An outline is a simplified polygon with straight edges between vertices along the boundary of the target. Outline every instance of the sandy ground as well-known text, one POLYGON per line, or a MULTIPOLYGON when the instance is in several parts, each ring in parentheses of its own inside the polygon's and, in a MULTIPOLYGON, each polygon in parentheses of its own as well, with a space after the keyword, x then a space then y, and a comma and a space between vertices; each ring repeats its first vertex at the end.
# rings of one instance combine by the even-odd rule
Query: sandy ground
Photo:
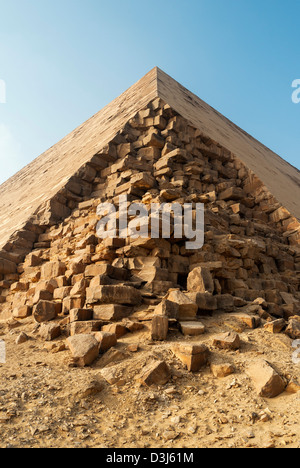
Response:
MULTIPOLYGON (((81 369, 69 367, 70 355, 68 350, 54 354, 44 349, 45 343, 40 340, 34 324, 28 319, 18 328, 8 332, 6 324, 0 322, 0 338, 6 342, 7 363, 0 366, 0 447, 34 447, 165 448, 224 448, 259 447, 300 448, 300 394, 290 394, 286 392, 274 399, 265 400, 258 396, 250 379, 245 372, 246 365, 258 358, 264 358, 274 365, 281 375, 287 378, 300 376, 300 365, 292 364, 292 341, 285 335, 272 335, 263 329, 245 330, 229 315, 217 315, 200 320, 206 325, 207 332, 200 337, 185 338, 177 330, 171 331, 167 342, 152 344, 147 324, 144 331, 126 335, 117 345, 119 363, 108 363, 108 355, 104 355, 89 368, 81 369), (211 351, 211 362, 218 363, 224 362, 234 364, 236 373, 221 379, 213 377, 209 366, 195 374, 189 373, 173 354, 170 348, 173 342, 199 342, 207 344, 211 351), (172 370, 172 379, 163 387, 142 387, 136 377, 150 359, 164 359, 172 370), (233 329, 240 332, 243 347, 237 352, 215 350, 212 346, 212 338, 215 334, 233 329), (106 364, 119 367, 125 376, 118 385, 109 385, 101 375, 101 370, 106 364), (21 331, 26 332, 31 339, 22 345, 16 345, 15 340, 21 331), (140 345, 137 352, 129 351, 128 346, 134 344, 140 345)), ((55 342, 64 342, 64 338, 59 338, 55 342)))

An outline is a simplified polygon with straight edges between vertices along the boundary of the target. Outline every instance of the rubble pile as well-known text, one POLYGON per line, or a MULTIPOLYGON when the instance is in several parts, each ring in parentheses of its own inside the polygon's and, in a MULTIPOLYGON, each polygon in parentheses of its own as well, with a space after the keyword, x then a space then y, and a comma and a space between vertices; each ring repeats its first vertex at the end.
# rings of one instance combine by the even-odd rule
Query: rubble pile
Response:
MULTIPOLYGON (((99 357, 117 345, 118 341, 127 334, 143 332, 149 327, 151 339, 158 344, 167 341, 171 330, 176 332, 176 342, 171 349, 172 355, 193 373, 209 363, 210 352, 204 341, 206 330, 200 318, 222 312, 229 314, 250 330, 263 326, 268 333, 285 333, 293 339, 300 338, 300 224, 269 191, 260 179, 229 151, 194 127, 158 97, 136 114, 103 150, 92 157, 46 205, 42 207, 0 252, 0 286, 1 318, 7 319, 10 326, 32 317, 41 339, 47 343, 64 337, 65 343, 59 350, 68 349, 71 365, 83 367, 93 364, 99 357), (123 238, 118 236, 102 239, 97 236, 97 225, 100 219, 97 210, 98 204, 109 202, 117 206, 122 195, 127 195, 128 204, 141 202, 146 206, 156 203, 192 204, 194 208, 201 203, 205 205, 205 241, 202 249, 187 249, 185 236, 175 237, 173 224, 169 238, 154 238, 134 237, 123 238)), ((285 389, 287 383, 265 362, 260 362, 250 371, 261 394, 274 396, 285 389)), ((167 383, 171 372, 165 361, 153 361, 144 370, 140 377, 142 384, 167 383)), ((238 350, 241 345, 239 335, 233 331, 214 337, 213 346, 219 350, 238 350)), ((234 371, 231 364, 211 366, 214 375, 229 375, 234 371)), ((146 223, 150 228, 151 218, 146 223)))

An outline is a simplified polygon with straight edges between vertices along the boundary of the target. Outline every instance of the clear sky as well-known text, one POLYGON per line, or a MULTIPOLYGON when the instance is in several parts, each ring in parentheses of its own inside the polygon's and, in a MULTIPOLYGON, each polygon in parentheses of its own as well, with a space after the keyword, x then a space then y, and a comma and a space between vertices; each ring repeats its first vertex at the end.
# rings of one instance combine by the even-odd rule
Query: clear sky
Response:
POLYGON ((298 168, 300 164, 300 105, 292 102, 292 82, 300 77, 300 1, 296 0, 154 0, 148 1, 134 0, 0 0, 0 99, 4 81, 6 85, 6 104, 0 104, 0 143, 1 183, 46 150, 124 91, 155 66, 158 66, 237 124, 298 168))

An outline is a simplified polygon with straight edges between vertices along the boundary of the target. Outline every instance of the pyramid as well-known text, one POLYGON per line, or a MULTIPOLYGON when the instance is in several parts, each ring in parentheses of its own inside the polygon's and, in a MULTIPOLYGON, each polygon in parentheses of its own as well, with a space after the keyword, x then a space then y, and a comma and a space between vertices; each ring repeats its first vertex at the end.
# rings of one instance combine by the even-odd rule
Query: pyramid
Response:
POLYGON ((138 328, 143 320, 153 319, 153 337, 164 339, 169 328, 165 318, 179 322, 193 323, 186 327, 194 331, 196 316, 220 310, 239 314, 254 327, 262 320, 273 321, 280 318, 287 327, 290 319, 299 315, 300 237, 300 172, 243 131, 156 67, 121 96, 6 182, 0 188, 1 201, 0 256, 0 318, 24 319, 33 315, 36 322, 43 323, 60 320, 59 327, 69 336, 102 332, 117 334, 138 328), (185 239, 115 238, 99 239, 96 234, 98 204, 109 201, 117 204, 119 195, 126 195, 129 202, 143 202, 146 206, 153 202, 200 203, 205 204, 205 245, 195 252, 186 248, 185 239))

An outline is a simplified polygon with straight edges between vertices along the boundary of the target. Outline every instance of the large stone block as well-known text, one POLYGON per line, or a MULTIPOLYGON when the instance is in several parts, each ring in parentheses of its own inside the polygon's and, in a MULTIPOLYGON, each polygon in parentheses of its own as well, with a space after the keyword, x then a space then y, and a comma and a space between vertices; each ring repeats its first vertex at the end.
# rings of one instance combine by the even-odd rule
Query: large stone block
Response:
POLYGON ((279 395, 285 390, 286 384, 282 377, 278 374, 268 362, 264 360, 260 360, 252 364, 251 364, 247 370, 247 374, 251 377, 258 393, 261 397, 266 398, 273 398, 279 395))
POLYGON ((4 274, 4 275, 8 274, 12 274, 16 273, 17 269, 17 265, 14 263, 1 257, 0 258, 0 274, 4 274))
POLYGON ((90 365, 96 360, 99 355, 99 343, 95 337, 91 335, 87 335, 83 334, 84 335, 79 335, 67 338, 67 345, 70 350, 75 364, 80 367, 84 367, 90 365))
POLYGON ((144 385, 148 386, 155 385, 165 385, 169 380, 171 376, 171 373, 169 368, 165 361, 154 361, 147 366, 139 377, 140 382, 144 385))
POLYGON ((152 329, 151 334, 153 342, 154 341, 165 341, 167 338, 169 327, 169 320, 167 316, 163 315, 155 315, 152 320, 152 329))
POLYGON ((186 295, 179 290, 171 290, 168 295, 166 299, 171 302, 172 302, 178 305, 178 319, 182 321, 189 321, 197 316, 198 309, 198 305, 186 295))
POLYGON ((187 367, 188 371, 192 372, 196 372, 200 370, 200 368, 206 365, 208 361, 210 353, 208 348, 204 344, 199 345, 193 344, 178 344, 173 346, 172 350, 176 357, 181 360, 182 363, 187 367))
POLYGON ((58 314, 57 304, 55 302, 42 300, 33 308, 33 314, 35 321, 39 323, 48 322, 56 318, 58 314))
POLYGON ((45 264, 41 267, 41 279, 45 280, 49 280, 53 278, 55 278, 59 276, 63 276, 65 274, 66 268, 65 264, 62 262, 57 261, 55 262, 49 262, 45 264))
POLYGON ((111 285, 109 286, 101 286, 87 289, 87 303, 91 304, 94 303, 113 304, 136 305, 140 305, 142 302, 142 297, 141 292, 130 286, 111 285))
POLYGON ((197 267, 192 270, 189 275, 187 281, 187 287, 188 291, 194 292, 198 292, 203 293, 208 292, 212 294, 214 291, 214 282, 210 270, 202 267, 197 267))
POLYGON ((113 321, 117 321, 121 320, 130 316, 133 310, 131 307, 124 306, 119 304, 105 304, 100 306, 95 305, 93 308, 93 316, 94 320, 113 321))

